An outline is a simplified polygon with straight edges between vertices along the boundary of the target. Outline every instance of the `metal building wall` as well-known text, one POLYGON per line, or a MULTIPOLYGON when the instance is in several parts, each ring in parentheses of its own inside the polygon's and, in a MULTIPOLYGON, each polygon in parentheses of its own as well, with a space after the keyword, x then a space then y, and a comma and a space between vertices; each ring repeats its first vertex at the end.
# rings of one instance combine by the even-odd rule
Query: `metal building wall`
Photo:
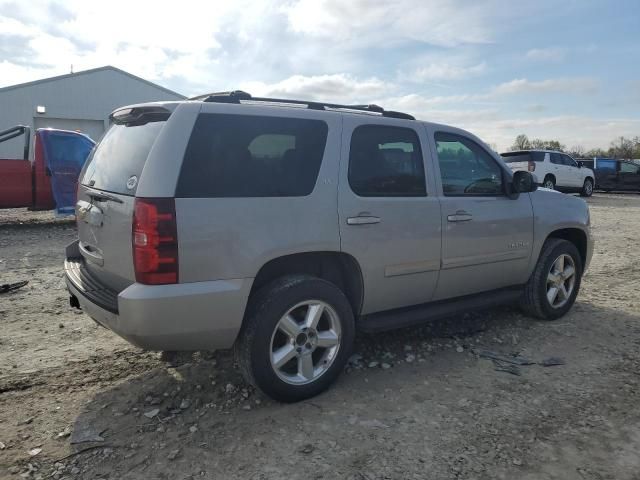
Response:
MULTIPOLYGON (((92 130, 85 133, 92 137, 97 136, 100 122, 105 130, 108 126, 108 115, 117 107, 134 103, 165 100, 181 100, 183 96, 133 76, 113 67, 104 67, 92 70, 0 89, 0 131, 18 124, 36 127, 34 118, 38 118, 38 126, 49 126, 63 128, 77 124, 79 129, 92 130), (35 113, 38 105, 46 107, 46 114, 35 113)), ((20 158, 22 139, 16 139, 0 144, 0 158, 20 158)))

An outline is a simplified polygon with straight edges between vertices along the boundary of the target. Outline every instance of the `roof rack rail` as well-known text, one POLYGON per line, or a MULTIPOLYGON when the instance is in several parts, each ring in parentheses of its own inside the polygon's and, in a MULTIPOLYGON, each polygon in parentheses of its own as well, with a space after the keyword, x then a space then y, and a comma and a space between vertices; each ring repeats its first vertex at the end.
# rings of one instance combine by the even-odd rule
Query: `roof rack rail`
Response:
POLYGON ((254 97, 249 93, 239 90, 223 92, 216 92, 193 97, 189 99, 213 103, 228 103, 239 104, 243 101, 271 103, 290 105, 305 105, 308 109, 319 110, 346 110, 356 112, 376 113, 386 117, 402 119, 415 120, 415 117, 409 114, 401 112, 386 110, 379 106, 374 104, 364 105, 356 105, 336 104, 323 102, 273 98, 263 97, 254 97))

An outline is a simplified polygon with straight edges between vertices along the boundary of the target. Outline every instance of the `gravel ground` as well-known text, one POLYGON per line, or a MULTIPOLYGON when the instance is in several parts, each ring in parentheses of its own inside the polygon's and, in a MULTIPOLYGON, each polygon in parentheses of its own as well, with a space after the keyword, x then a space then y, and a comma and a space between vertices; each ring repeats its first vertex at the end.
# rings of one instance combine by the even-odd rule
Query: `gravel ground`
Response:
POLYGON ((0 478, 165 479, 537 479, 640 479, 640 310, 637 303, 640 286, 640 195, 596 195, 590 201, 597 250, 574 309, 567 316, 553 323, 531 321, 512 308, 502 308, 390 333, 359 337, 352 363, 331 390, 309 401, 291 405, 276 404, 243 384, 227 352, 198 353, 176 368, 166 367, 157 354, 139 351, 69 308, 61 274, 62 248, 75 237, 74 223, 55 219, 51 214, 11 210, 0 211, 0 284, 26 279, 28 286, 0 297, 0 478), (483 349, 509 356, 516 354, 537 363, 509 372, 497 370, 495 363, 479 354, 483 349), (539 363, 554 358, 564 364, 545 367, 539 363))

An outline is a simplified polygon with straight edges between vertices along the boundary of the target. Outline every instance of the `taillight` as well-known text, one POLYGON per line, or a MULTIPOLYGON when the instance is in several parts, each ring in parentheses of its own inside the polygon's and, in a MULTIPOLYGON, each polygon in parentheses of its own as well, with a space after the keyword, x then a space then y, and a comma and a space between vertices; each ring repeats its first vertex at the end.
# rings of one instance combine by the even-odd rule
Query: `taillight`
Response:
POLYGON ((140 283, 153 285, 178 283, 178 245, 175 201, 171 198, 136 198, 135 202, 132 231, 133 256, 136 281, 140 283))
POLYGON ((529 162, 528 160, 528 171, 531 172, 535 171, 535 166, 536 168, 535 162, 530 160, 529 162))

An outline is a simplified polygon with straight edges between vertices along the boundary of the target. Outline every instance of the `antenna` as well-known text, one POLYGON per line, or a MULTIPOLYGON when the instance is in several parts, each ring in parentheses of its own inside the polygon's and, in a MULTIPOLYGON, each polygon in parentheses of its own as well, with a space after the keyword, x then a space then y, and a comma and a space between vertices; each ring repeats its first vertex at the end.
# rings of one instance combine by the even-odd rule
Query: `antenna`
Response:
POLYGON ((71 64, 70 69, 70 73, 72 74, 74 73, 73 68, 73 64, 71 64))

